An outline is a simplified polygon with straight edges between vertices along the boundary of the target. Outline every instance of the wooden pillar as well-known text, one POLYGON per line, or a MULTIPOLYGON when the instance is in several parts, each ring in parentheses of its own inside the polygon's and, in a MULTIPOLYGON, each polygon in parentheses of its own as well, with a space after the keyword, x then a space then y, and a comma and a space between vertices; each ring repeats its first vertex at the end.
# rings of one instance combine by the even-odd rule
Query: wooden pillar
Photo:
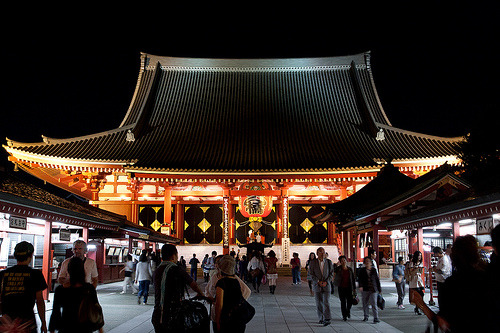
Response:
POLYGON ((377 223, 373 228, 373 240, 372 242, 373 246, 373 250, 375 251, 377 263, 378 263, 380 258, 379 251, 379 231, 380 227, 377 223))
POLYGON ((340 199, 342 200, 346 198, 347 198, 347 187, 345 186, 341 186, 340 189, 340 199))
POLYGON ((421 227, 420 226, 417 230, 417 250, 421 252, 423 256, 424 251, 423 246, 423 228, 421 227))
POLYGON ((289 206, 288 190, 282 190, 282 203, 281 207, 282 221, 282 236, 281 240, 282 248, 282 265, 288 265, 290 261, 291 257, 290 252, 290 241, 288 232, 289 206))
POLYGON ((168 225, 169 230, 168 234, 171 234, 172 228, 172 223, 171 218, 172 208, 171 193, 171 189, 170 185, 165 187, 164 196, 164 224, 168 225))
POLYGON ((43 296, 45 300, 48 300, 49 292, 51 289, 51 276, 50 267, 52 267, 52 259, 51 252, 52 246, 51 242, 52 232, 52 221, 46 221, 45 225, 44 236, 44 243, 43 250, 45 254, 42 259, 42 273, 47 283, 48 288, 43 291, 43 296))
POLYGON ((229 207, 229 244, 231 245, 235 245, 236 243, 236 230, 235 211, 235 206, 232 204, 230 204, 229 207))
MULTIPOLYGON (((277 223, 276 226, 276 237, 275 244, 281 244, 282 234, 282 204, 280 204, 276 206, 277 223)), ((282 199, 281 196, 277 199, 281 202, 282 199)))
POLYGON ((453 223, 452 221, 453 233, 453 241, 455 241, 458 236, 459 238, 460 234, 460 228, 459 221, 454 221, 453 223))
POLYGON ((83 241, 86 243, 88 243, 88 227, 83 227, 82 234, 83 241))
POLYGON ((226 193, 226 190, 224 190, 223 205, 223 253, 224 255, 229 254, 229 241, 230 237, 229 232, 229 222, 230 224, 229 215, 229 197, 226 193))
POLYGON ((184 244, 184 234, 183 236, 184 230, 184 205, 177 203, 175 207, 175 216, 176 230, 176 234, 175 236, 181 240, 180 244, 184 244))

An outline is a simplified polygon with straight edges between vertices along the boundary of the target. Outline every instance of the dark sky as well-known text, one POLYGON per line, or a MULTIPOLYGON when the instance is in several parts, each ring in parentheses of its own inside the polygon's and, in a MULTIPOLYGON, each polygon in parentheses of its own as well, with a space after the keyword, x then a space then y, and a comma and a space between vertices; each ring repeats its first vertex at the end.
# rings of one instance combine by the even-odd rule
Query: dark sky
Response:
POLYGON ((183 9, 157 7, 133 8, 134 12, 126 15, 113 11, 87 11, 53 15, 37 13, 36 8, 28 14, 21 9, 13 13, 15 23, 3 28, 2 49, 2 84, 0 139, 5 145, 5 137, 21 142, 40 142, 42 134, 54 138, 74 137, 109 130, 118 127, 131 100, 137 79, 141 52, 169 56, 237 58, 312 57, 335 56, 371 51, 374 79, 383 106, 394 127, 440 136, 463 136, 481 114, 498 123, 499 96, 498 55, 498 11, 492 6, 451 8, 443 6, 393 6, 385 8, 347 7, 302 7, 284 9, 248 8, 220 11, 214 8, 198 8, 195 4, 183 9))

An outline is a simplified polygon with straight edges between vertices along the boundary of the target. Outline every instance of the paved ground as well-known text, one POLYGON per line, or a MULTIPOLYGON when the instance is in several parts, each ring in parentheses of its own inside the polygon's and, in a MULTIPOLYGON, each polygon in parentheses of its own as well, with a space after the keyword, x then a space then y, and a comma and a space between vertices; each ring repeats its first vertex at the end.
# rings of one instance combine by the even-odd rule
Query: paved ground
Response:
MULTIPOLYGON (((373 324, 373 317, 367 322, 362 322, 363 316, 361 303, 351 309, 351 319, 346 322, 342 321, 340 307, 340 302, 336 295, 330 299, 332 312, 332 325, 325 327, 319 325, 315 310, 315 300, 309 293, 307 282, 297 285, 292 285, 290 277, 280 277, 275 295, 270 294, 267 286, 262 286, 260 294, 252 294, 249 301, 256 309, 256 314, 252 321, 248 324, 246 332, 270 332, 274 333, 287 332, 400 332, 424 332, 429 322, 425 316, 418 316, 413 313, 413 306, 407 304, 408 296, 405 301, 406 309, 402 310, 397 309, 396 304, 397 298, 394 283, 387 281, 382 281, 383 294, 386 301, 386 309, 380 312, 381 323, 373 324)), ((154 332, 151 322, 152 306, 154 302, 154 295, 151 295, 147 305, 138 305, 136 296, 131 294, 120 295, 121 283, 113 283, 97 286, 98 296, 103 309, 106 323, 104 328, 104 332, 117 333, 145 333, 154 332)), ((49 321, 52 303, 48 302, 46 317, 49 321)), ((428 303, 428 293, 424 299, 428 303)))

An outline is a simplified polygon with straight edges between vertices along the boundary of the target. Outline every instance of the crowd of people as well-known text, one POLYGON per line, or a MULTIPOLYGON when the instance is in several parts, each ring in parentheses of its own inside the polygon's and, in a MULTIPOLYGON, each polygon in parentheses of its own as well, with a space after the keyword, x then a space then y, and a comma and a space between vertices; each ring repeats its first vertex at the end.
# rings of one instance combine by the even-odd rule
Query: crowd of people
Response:
MULTIPOLYGON (((160 251, 154 252, 144 250, 137 259, 128 254, 122 271, 125 275, 122 292, 126 294, 128 288, 136 295, 139 304, 147 304, 150 286, 152 282, 155 296, 152 322, 156 332, 169 332, 173 314, 186 296, 187 286, 211 304, 208 316, 214 332, 244 332, 248 321, 239 319, 234 314, 251 295, 250 284, 255 293, 260 293, 261 284, 267 283, 271 294, 275 294, 278 276, 276 255, 272 249, 265 255, 258 250, 241 256, 233 250, 227 255, 219 255, 214 251, 200 262, 194 253, 189 262, 189 272, 183 256, 179 257, 176 246, 167 243, 160 251), (200 264, 203 271, 204 290, 197 284, 197 271, 200 264)), ((407 283, 409 289, 410 303, 415 304, 414 313, 421 316, 423 310, 443 331, 458 332, 469 332, 473 330, 488 332, 495 331, 493 324, 500 307, 499 294, 500 262, 499 258, 500 224, 491 233, 493 252, 490 263, 486 263, 480 256, 476 238, 470 235, 457 237, 455 241, 444 249, 435 246, 432 251, 438 263, 429 270, 434 274, 437 284, 439 312, 435 313, 426 309, 422 300, 426 286, 422 252, 416 251, 406 260, 400 256, 391 274, 398 294, 397 307, 403 310, 407 283)), ((104 323, 100 310, 100 320, 82 318, 81 304, 88 304, 95 310, 99 303, 96 291, 98 275, 96 262, 86 256, 86 243, 78 239, 73 245, 73 256, 61 262, 52 305, 52 312, 48 325, 45 319, 45 305, 42 292, 48 287, 41 271, 30 267, 34 250, 33 245, 24 241, 15 245, 14 254, 17 264, 0 272, 0 309, 3 324, 16 325, 27 332, 37 332, 34 308, 36 304, 41 325, 40 332, 86 332, 101 331, 104 323)), ((351 318, 351 308, 358 303, 358 291, 361 297, 364 322, 368 320, 371 312, 375 324, 380 322, 379 308, 383 308, 382 290, 374 251, 364 258, 363 265, 357 272, 348 266, 347 258, 341 255, 335 264, 328 258, 324 248, 319 247, 316 252, 310 253, 305 265, 310 293, 315 297, 317 315, 320 324, 326 326, 331 324, 330 296, 336 286, 341 305, 342 320, 346 321, 351 318)), ((294 285, 300 283, 300 260, 298 254, 294 254, 290 263, 294 285)))

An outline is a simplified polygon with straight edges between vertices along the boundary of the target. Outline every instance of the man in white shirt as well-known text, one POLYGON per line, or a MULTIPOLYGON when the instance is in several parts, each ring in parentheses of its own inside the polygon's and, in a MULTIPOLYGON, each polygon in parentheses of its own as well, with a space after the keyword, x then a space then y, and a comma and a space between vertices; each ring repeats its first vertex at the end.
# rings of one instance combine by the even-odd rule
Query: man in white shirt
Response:
MULTIPOLYGON (((73 250, 74 256, 78 257, 84 261, 85 278, 85 282, 90 283, 95 287, 97 287, 98 277, 98 273, 96 263, 95 261, 89 258, 85 257, 85 255, 87 252, 87 244, 82 240, 78 240, 73 243, 73 250)), ((64 286, 69 286, 69 282, 68 263, 71 258, 68 258, 62 262, 58 280, 58 282, 64 286)))
POLYGON ((450 257, 446 254, 445 255, 440 247, 435 247, 433 250, 434 255, 439 259, 436 266, 432 268, 436 278, 438 293, 438 302, 440 305, 441 301, 440 298, 442 286, 447 278, 451 275, 452 268, 451 261, 450 257))

